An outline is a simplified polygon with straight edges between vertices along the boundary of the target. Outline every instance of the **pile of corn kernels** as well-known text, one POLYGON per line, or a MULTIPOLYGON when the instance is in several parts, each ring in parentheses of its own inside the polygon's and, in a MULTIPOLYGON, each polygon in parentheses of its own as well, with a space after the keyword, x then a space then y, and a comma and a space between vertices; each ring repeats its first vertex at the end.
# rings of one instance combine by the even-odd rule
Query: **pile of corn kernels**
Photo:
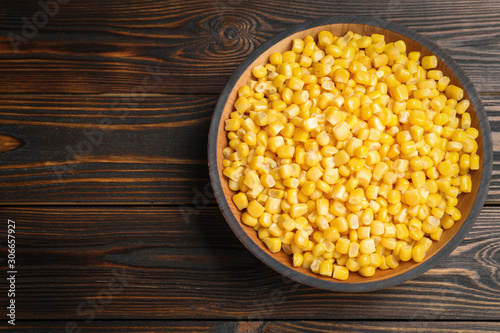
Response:
POLYGON ((450 228, 461 219, 461 213, 456 207, 458 194, 472 192, 470 171, 479 169, 477 138, 480 132, 471 126, 471 117, 467 110, 470 105, 462 89, 450 83, 450 79, 437 69, 438 59, 435 55, 422 56, 419 51, 407 52, 404 41, 386 42, 384 35, 363 36, 350 32, 337 38, 328 31, 321 31, 315 40, 312 36, 293 40, 290 51, 270 54, 269 63, 253 67, 253 78, 239 88, 233 111, 225 122, 229 145, 223 149, 223 173, 228 179, 229 188, 236 192, 231 200, 242 213, 241 222, 253 228, 272 253, 282 251, 291 256, 292 264, 338 280, 347 280, 351 271, 366 277, 373 276, 377 269, 396 268, 401 261, 422 262, 433 241, 439 241, 444 230, 450 228))

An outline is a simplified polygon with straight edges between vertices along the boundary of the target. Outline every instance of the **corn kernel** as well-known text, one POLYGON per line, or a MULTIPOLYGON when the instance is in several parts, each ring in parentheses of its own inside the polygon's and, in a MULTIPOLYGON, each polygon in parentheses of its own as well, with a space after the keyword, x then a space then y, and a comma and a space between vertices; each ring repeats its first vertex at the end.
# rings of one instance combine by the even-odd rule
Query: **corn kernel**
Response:
POLYGON ((375 268, 372 266, 362 266, 364 267, 360 267, 359 271, 358 271, 360 275, 364 276, 365 277, 370 277, 374 275, 375 273, 375 268))
POLYGON ((436 56, 432 55, 431 56, 427 56, 423 57, 421 62, 424 69, 432 69, 436 67, 438 61, 436 56))
POLYGON ((462 89, 454 85, 448 85, 445 89, 445 93, 448 98, 453 99, 457 101, 459 101, 463 99, 464 93, 462 89))
POLYGON ((264 239, 264 242, 268 248, 270 252, 275 253, 279 252, 281 249, 281 241, 279 238, 272 237, 264 239))
POLYGON ((347 254, 349 249, 350 240, 342 237, 338 239, 336 243, 335 250, 336 251, 339 253, 343 254, 347 254))
POLYGON ((338 265, 334 265, 332 278, 333 277, 335 279, 344 281, 348 279, 349 275, 349 271, 346 267, 338 265))

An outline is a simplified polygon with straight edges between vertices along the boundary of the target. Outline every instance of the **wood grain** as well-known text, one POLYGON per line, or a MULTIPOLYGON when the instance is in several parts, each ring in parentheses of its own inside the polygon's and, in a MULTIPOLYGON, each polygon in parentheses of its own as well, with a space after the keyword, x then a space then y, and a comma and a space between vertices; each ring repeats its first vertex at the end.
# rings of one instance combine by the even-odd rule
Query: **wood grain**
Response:
POLYGON ((17 149, 18 148, 22 145, 22 142, 18 139, 14 137, 6 135, 0 135, 0 153, 17 149))
MULTIPOLYGON (((493 320, 500 317, 500 230, 497 207, 486 207, 465 241, 446 259, 427 273, 402 285, 370 293, 336 293, 304 286, 282 277, 259 261, 237 240, 216 208, 193 209, 181 211, 177 208, 145 207, 51 207, 0 207, 0 217, 16 220, 17 267, 18 271, 16 302, 19 319, 86 320, 95 314, 95 320, 107 319, 172 319, 293 320, 493 320)), ((1 249, 0 257, 6 257, 6 249, 1 249)), ((5 228, 1 230, 0 237, 5 237, 5 228)))
MULTIPOLYGON (((210 194, 206 148, 209 124, 218 95, 236 68, 251 52, 275 34, 308 20, 331 15, 372 15, 399 23, 425 35, 449 52, 464 69, 482 95, 493 132, 495 159, 488 204, 500 205, 500 80, 500 24, 500 2, 491 1, 326 1, 268 1, 192 0, 72 1, 63 6, 31 37, 22 37, 23 18, 30 20, 41 8, 38 0, 4 1, 0 7, 0 134, 18 138, 23 145, 0 154, 0 220, 15 219, 18 227, 17 327, 0 326, 0 332, 68 332, 67 325, 75 323, 82 332, 314 332, 345 331, 368 332, 500 332, 500 276, 498 206, 486 206, 468 237, 446 260, 426 274, 394 288, 363 294, 327 292, 287 281, 252 256, 235 237, 216 206, 210 194), (78 148, 90 150, 78 159, 68 159, 67 147, 78 148), (9 39, 14 34, 27 39, 14 50, 9 39)), ((0 262, 5 262, 6 251, 1 240, 0 262)), ((5 228, 0 228, 0 239, 5 239, 5 228)), ((2 292, 2 305, 7 302, 6 294, 2 292)))
MULTIPOLYGON (((207 163, 207 149, 208 129, 217 98, 212 96, 152 95, 133 105, 128 95, 105 96, 47 96, 26 95, 22 96, 0 96, 0 134, 14 136, 23 141, 24 145, 18 149, 3 153, 0 165, 0 187, 3 193, 0 204, 8 204, 109 203, 193 204, 198 192, 202 192, 209 182, 207 163), (68 158, 69 151, 80 148, 86 154, 89 139, 85 133, 95 133, 91 137, 100 138, 95 132, 101 132, 103 136, 102 143, 90 145, 91 151, 85 156, 68 158), (106 125, 109 120, 110 125, 101 127, 100 121, 106 125)), ((494 148, 494 161, 492 178, 487 200, 489 204, 500 203, 500 102, 495 95, 482 95, 492 129, 494 148)))
POLYGON ((32 36, 23 33, 23 16, 30 20, 41 8, 32 0, 30 6, 14 2, 2 6, 2 20, 0 24, 0 91, 6 93, 127 93, 141 85, 144 78, 150 75, 149 70, 158 68, 161 82, 148 90, 157 93, 203 93, 218 94, 238 65, 257 47, 272 36, 299 23, 320 17, 335 15, 371 15, 399 23, 424 34, 450 53, 466 71, 480 92, 498 92, 500 88, 497 78, 500 74, 499 56, 500 28, 500 4, 496 2, 472 1, 421 1, 417 3, 405 1, 375 2, 365 0, 355 3, 340 1, 290 2, 277 0, 269 1, 172 1, 161 3, 150 0, 124 4, 117 0, 102 2, 97 0, 87 1, 85 6, 73 2, 59 7, 59 12, 32 36), (15 33, 22 41, 15 52, 9 39, 15 33))
POLYGON ((289 333, 328 332, 366 332, 370 333, 379 332, 410 332, 429 333, 452 332, 468 333, 487 332, 494 332, 500 330, 499 324, 495 322, 485 322, 463 321, 459 322, 447 321, 353 321, 346 322, 334 321, 146 321, 95 321, 90 323, 80 322, 68 322, 40 321, 38 322, 23 322, 16 332, 22 333, 33 332, 64 332, 66 323, 70 329, 79 329, 83 332, 99 329, 107 332, 132 333, 173 332, 178 333, 182 332, 197 333, 207 332, 216 333, 289 333))

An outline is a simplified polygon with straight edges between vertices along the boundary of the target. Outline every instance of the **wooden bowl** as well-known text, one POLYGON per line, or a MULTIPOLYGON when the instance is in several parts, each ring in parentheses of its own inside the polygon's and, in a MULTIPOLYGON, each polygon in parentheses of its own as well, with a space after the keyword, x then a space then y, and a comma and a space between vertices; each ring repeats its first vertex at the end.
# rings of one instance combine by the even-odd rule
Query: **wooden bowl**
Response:
POLYGON ((219 205, 230 227, 243 244, 259 259, 278 272, 294 280, 312 286, 329 290, 342 291, 369 291, 397 285, 424 273, 451 253, 466 236, 479 214, 486 198, 492 170, 492 142, 490 129, 485 110, 475 89, 469 79, 452 58, 438 46, 420 34, 394 23, 375 18, 355 16, 337 16, 305 22, 273 37, 253 52, 236 70, 225 87, 217 103, 210 128, 208 153, 211 182, 219 205), (349 31, 365 35, 376 33, 385 35, 387 42, 401 40, 406 41, 407 51, 420 51, 423 56, 434 54, 440 59, 438 69, 451 78, 451 84, 464 88, 464 98, 472 101, 469 110, 472 117, 472 126, 479 130, 480 134, 477 140, 479 148, 477 153, 481 161, 481 169, 471 172, 473 184, 471 193, 460 195, 458 205, 463 217, 451 229, 445 230, 440 241, 433 243, 424 261, 417 263, 411 261, 401 263, 396 269, 378 270, 374 276, 367 278, 351 272, 348 281, 342 282, 329 277, 324 277, 302 268, 294 268, 291 263, 291 257, 282 252, 272 254, 258 237, 256 231, 240 222, 241 212, 236 208, 231 199, 234 193, 228 187, 228 181, 222 174, 223 149, 228 143, 223 124, 233 109, 233 105, 237 97, 237 89, 246 83, 251 76, 251 70, 254 66, 267 63, 270 54, 277 51, 283 52, 290 49, 292 38, 303 38, 308 35, 315 37, 322 30, 329 30, 336 36, 342 36, 349 31))

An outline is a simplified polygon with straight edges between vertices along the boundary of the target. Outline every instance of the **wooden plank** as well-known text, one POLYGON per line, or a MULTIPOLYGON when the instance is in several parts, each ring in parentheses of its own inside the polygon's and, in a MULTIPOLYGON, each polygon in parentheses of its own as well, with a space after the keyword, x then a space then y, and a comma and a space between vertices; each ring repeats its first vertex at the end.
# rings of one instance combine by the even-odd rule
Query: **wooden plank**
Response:
POLYGON ((60 6, 57 14, 29 30, 27 22, 33 22, 32 17, 42 10, 39 5, 27 6, 13 2, 2 7, 2 21, 0 25, 0 91, 7 93, 128 93, 142 85, 144 78, 157 71, 161 80, 156 87, 149 87, 150 92, 219 94, 231 74, 244 58, 270 37, 292 26, 315 18, 333 15, 371 15, 400 23, 425 35, 449 52, 466 71, 480 92, 500 92, 500 83, 497 79, 500 73, 498 38, 500 34, 500 4, 496 2, 472 1, 419 1, 418 6, 411 2, 399 1, 395 2, 377 1, 344 2, 318 1, 311 3, 290 3, 286 1, 173 1, 163 3, 144 1, 125 6, 118 0, 103 2, 92 0, 84 3, 73 2, 60 6))
POLYGON ((463 322, 445 321, 346 321, 339 322, 335 321, 202 321, 96 321, 90 323, 71 321, 53 321, 23 322, 16 328, 18 333, 31 332, 75 332, 79 329, 83 332, 100 329, 98 330, 109 332, 130 333, 174 332, 178 333, 182 332, 197 333, 207 332, 216 333, 225 333, 229 332, 240 333, 282 333, 333 332, 366 332, 370 333, 377 332, 416 332, 429 333, 452 332, 470 333, 483 332, 494 332, 500 330, 500 324, 496 322, 483 322, 467 321, 463 322))
MULTIPOLYGON (((3 221, 10 219, 16 221, 16 259, 17 279, 16 306, 18 319, 40 320, 50 318, 54 320, 147 319, 181 319, 286 320, 294 319, 309 320, 474 320, 491 321, 500 319, 500 282, 499 278, 500 226, 498 222, 498 207, 486 207, 467 238, 448 258, 423 275, 399 286, 368 293, 335 293, 308 287, 284 278, 263 264, 244 248, 228 227, 217 208, 192 208, 188 217, 177 208, 147 207, 60 207, 0 207, 0 216, 3 221)), ((5 239, 6 228, 1 228, 0 238, 5 239)), ((6 258, 6 249, 0 250, 0 258, 6 258)))
MULTIPOLYGON (((129 96, 40 96, 32 95, 12 97, 14 96, 0 96, 0 135, 6 135, 22 140, 23 146, 1 154, 0 173, 1 204, 21 204, 32 203, 51 204, 76 202, 81 203, 118 203, 125 202, 161 204, 192 204, 199 192, 209 188, 209 180, 207 164, 207 147, 208 129, 216 99, 212 96, 152 95, 137 103, 129 96)), ((482 95, 493 131, 494 157, 493 174, 487 203, 500 203, 500 103, 495 95, 482 95)))
POLYGON ((112 202, 192 202, 195 189, 203 189, 208 182, 206 150, 209 123, 216 101, 214 97, 200 96, 152 96, 138 102, 127 96, 110 97, 36 96, 8 97, 0 97, 0 134, 6 134, 21 140, 23 144, 21 148, 3 153, 0 168, 2 202, 112 202))

